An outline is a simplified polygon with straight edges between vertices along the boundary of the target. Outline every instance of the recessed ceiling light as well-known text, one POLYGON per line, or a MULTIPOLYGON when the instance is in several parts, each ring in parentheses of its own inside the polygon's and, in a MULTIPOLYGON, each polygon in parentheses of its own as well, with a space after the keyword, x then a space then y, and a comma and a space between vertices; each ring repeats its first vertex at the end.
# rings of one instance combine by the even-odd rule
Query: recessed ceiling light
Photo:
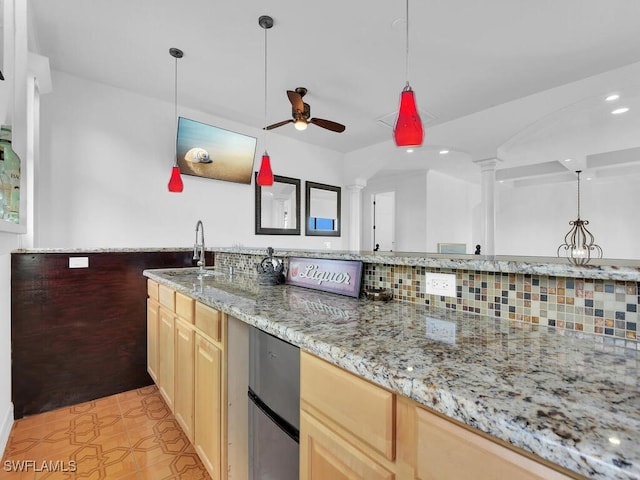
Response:
POLYGON ((606 101, 611 102, 616 100, 620 98, 620 95, 618 94, 611 94, 605 98, 606 101))
POLYGON ((615 115, 625 113, 629 111, 629 108, 627 107, 622 107, 617 109, 616 109, 611 112, 611 113, 615 115))
POLYGON ((449 150, 447 149, 442 149, 444 150, 440 150, 439 153, 439 154, 444 155, 449 153, 449 150))
POLYGON ((567 162, 571 162, 573 160, 571 158, 567 158, 563 161, 567 162))
POLYGON ((414 151, 414 150, 410 148, 405 151, 408 153, 413 153, 414 151))

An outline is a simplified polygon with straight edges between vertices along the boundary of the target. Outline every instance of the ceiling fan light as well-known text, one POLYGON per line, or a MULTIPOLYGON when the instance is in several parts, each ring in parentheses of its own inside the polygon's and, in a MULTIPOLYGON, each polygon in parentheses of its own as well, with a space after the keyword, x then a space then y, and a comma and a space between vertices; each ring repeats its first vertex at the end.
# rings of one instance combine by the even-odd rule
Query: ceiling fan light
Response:
POLYGON ((394 139, 397 146, 402 147, 419 147, 423 144, 424 133, 422 123, 416 105, 414 93, 408 83, 401 94, 399 110, 394 129, 394 139))
POLYGON ((294 126, 297 130, 301 131, 306 130, 307 126, 307 122, 303 119, 299 118, 294 122, 294 126))
POLYGON ((168 188, 169 192, 179 193, 183 191, 183 182, 181 178, 180 171, 178 166, 173 166, 171 173, 170 179, 168 184, 168 188))
POLYGON ((257 181, 258 185, 262 187, 267 186, 273 186, 274 178, 270 162, 270 158, 266 150, 262 157, 260 169, 257 176, 257 181))

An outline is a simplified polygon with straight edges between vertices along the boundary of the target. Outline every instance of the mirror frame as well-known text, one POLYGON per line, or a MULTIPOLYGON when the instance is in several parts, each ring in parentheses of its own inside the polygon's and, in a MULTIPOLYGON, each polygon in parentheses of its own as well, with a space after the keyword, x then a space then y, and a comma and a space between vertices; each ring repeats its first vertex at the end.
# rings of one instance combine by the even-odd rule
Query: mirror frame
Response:
POLYGON ((341 236, 341 187, 333 186, 309 181, 305 181, 305 236, 316 236, 339 237, 341 236), (311 208, 311 190, 312 188, 330 191, 337 193, 337 208, 336 217, 338 224, 337 230, 333 231, 311 230, 309 227, 309 223, 311 208))
POLYGON ((255 184, 255 235, 300 235, 301 230, 300 225, 300 195, 301 183, 300 179, 274 175, 274 182, 290 184, 295 185, 295 200, 296 204, 295 208, 296 228, 276 228, 262 227, 261 222, 261 195, 262 187, 258 185, 257 178, 258 172, 255 172, 254 178, 255 184))

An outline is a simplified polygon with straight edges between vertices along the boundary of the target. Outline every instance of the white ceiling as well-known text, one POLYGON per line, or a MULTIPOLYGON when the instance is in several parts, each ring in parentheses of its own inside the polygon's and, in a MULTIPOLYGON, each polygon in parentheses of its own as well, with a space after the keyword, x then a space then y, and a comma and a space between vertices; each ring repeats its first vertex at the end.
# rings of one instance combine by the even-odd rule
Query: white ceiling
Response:
MULTIPOLYGON (((268 33, 268 124, 290 118, 291 109, 285 91, 302 85, 309 89, 305 101, 311 105, 311 115, 345 124, 346 132, 339 134, 311 125, 302 133, 289 124, 271 132, 346 153, 391 140, 391 129, 377 120, 392 117, 405 81, 405 2, 401 0, 324 0, 313 2, 286 0, 181 0, 29 0, 31 28, 30 50, 48 57, 53 69, 173 102, 174 59, 167 54, 170 47, 179 47, 186 53, 179 63, 179 104, 258 128, 264 126, 264 31, 258 24, 259 15, 271 15, 276 23, 268 33)), ((410 79, 426 124, 425 150, 432 159, 464 177, 465 165, 451 166, 451 158, 474 158, 485 153, 480 146, 483 138, 471 124, 454 120, 484 117, 476 112, 488 111, 508 102, 640 61, 640 0, 412 0, 410 4, 410 79), (435 157, 443 145, 453 150, 448 162, 435 157)), ((494 133, 499 145, 513 137, 513 132, 494 133)), ((554 158, 521 159, 520 163, 547 163, 554 158)), ((409 161, 406 168, 416 168, 409 161)))

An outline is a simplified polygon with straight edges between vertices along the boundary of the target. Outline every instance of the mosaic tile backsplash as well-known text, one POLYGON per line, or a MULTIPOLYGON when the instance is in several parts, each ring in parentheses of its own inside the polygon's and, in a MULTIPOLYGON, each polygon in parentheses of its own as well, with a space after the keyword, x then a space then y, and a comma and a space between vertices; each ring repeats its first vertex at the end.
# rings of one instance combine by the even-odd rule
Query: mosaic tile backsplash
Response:
MULTIPOLYGON (((390 288, 394 291, 394 300, 522 321, 536 325, 557 327, 558 331, 568 330, 600 335, 606 338, 615 339, 632 348, 640 348, 637 332, 639 320, 640 282, 572 278, 536 275, 444 269, 364 263, 363 288, 374 287, 390 288), (457 299, 425 294, 426 272, 451 273, 456 274, 457 299)), ((257 275, 255 266, 264 256, 216 252, 216 267, 257 275)))
POLYGON ((426 269, 420 267, 365 264, 364 275, 365 287, 375 286, 393 289, 396 300, 523 321, 529 323, 597 334, 637 342, 638 308, 640 301, 640 286, 638 282, 550 277, 534 275, 438 269, 428 270, 440 273, 452 273, 456 275, 457 299, 425 294, 424 290, 426 269))

